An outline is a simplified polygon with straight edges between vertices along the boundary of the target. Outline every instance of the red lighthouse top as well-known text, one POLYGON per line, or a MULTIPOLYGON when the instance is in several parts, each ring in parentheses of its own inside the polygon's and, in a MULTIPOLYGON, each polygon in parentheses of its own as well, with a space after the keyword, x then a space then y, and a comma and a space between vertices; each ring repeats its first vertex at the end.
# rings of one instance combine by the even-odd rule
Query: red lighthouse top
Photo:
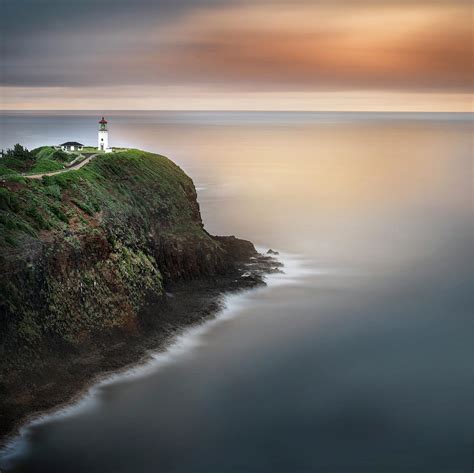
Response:
POLYGON ((104 117, 102 117, 102 118, 99 122, 99 124, 103 124, 104 125, 108 123, 107 120, 106 121, 104 117))

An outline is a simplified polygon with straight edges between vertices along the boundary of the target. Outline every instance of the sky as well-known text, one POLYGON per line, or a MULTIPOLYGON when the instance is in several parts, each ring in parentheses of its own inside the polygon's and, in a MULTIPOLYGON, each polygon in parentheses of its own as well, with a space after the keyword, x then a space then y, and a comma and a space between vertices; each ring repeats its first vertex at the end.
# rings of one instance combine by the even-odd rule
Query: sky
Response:
POLYGON ((2 8, 0 23, 0 108, 10 110, 33 109, 59 109, 256 110, 343 110, 468 111, 472 109, 473 71, 472 5, 465 0, 0 0, 2 8))

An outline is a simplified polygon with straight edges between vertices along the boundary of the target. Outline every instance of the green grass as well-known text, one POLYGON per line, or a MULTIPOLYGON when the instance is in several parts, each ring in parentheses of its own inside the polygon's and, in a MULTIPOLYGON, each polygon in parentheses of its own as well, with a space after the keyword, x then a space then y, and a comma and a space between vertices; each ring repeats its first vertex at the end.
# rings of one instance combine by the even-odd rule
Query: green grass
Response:
POLYGON ((52 159, 48 158, 42 158, 37 160, 36 164, 31 168, 30 173, 39 173, 55 171, 59 170, 64 169, 64 165, 52 159))
MULTIPOLYGON (((84 147, 82 151, 84 153, 89 153, 106 154, 105 151, 100 150, 99 151, 97 147, 93 147, 87 146, 88 147, 84 147)), ((127 148, 122 148, 112 147, 113 151, 116 152, 126 151, 129 149, 127 148)))
POLYGON ((62 163, 67 163, 71 161, 81 153, 67 153, 59 149, 49 146, 45 146, 43 147, 37 148, 34 150, 32 150, 32 153, 35 157, 37 162, 44 159, 48 159, 62 163))
POLYGON ((11 157, 5 157, 1 159, 1 163, 4 168, 10 169, 12 173, 19 173, 28 171, 34 163, 34 161, 25 161, 21 160, 11 157))
POLYGON ((17 173, 16 172, 10 168, 5 166, 5 165, 0 164, 0 176, 4 176, 9 175, 17 173))
POLYGON ((55 171, 62 169, 69 163, 75 159, 80 154, 72 153, 67 153, 50 146, 42 146, 31 151, 32 158, 27 160, 22 160, 11 157, 5 157, 1 159, 0 168, 0 176, 8 176, 8 178, 16 174, 30 174, 55 171))
POLYGON ((31 151, 34 156, 38 159, 47 158, 49 159, 56 151, 56 149, 50 146, 44 146, 35 149, 31 151))
MULTIPOLYGON (((70 163, 80 156, 83 155, 89 156, 93 154, 109 154, 99 150, 95 147, 84 147, 82 152, 79 151, 67 153, 61 150, 51 146, 42 146, 31 151, 32 159, 28 160, 21 160, 10 157, 2 158, 0 166, 0 176, 9 178, 16 174, 31 174, 51 172, 63 169, 70 163)), ((115 152, 122 152, 128 150, 119 148, 113 148, 115 152)))
MULTIPOLYGON (((184 174, 181 169, 165 157, 137 150, 128 151, 100 154, 79 170, 74 170, 51 176, 45 176, 40 180, 32 180, 19 177, 17 183, 21 186, 11 190, 7 185, 0 189, 0 211, 15 214, 15 220, 23 224, 6 226, 0 222, 0 248, 13 238, 17 240, 21 232, 31 235, 30 228, 37 232, 43 230, 63 231, 68 224, 68 220, 75 216, 80 222, 84 215, 91 217, 101 211, 107 221, 107 231, 111 233, 112 238, 124 238, 126 242, 145 239, 148 230, 155 220, 166 220, 168 226, 163 230, 178 229, 182 231, 200 232, 200 227, 195 220, 195 214, 188 201, 194 198, 194 189, 191 179, 184 174), (138 223, 141 235, 135 235, 126 228, 125 219, 138 223)), ((62 169, 63 165, 49 158, 39 158, 32 172, 47 172, 62 169)), ((7 182, 11 182, 10 175, 7 182)))

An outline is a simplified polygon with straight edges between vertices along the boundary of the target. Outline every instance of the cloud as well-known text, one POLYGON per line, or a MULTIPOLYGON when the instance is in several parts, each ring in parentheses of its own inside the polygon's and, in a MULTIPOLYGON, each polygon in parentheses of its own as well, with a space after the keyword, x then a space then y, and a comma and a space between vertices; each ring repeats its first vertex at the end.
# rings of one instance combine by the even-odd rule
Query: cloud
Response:
POLYGON ((215 85, 233 90, 255 91, 264 90, 300 91, 342 90, 472 91, 472 70, 470 16, 470 1, 428 0, 416 2, 405 0, 299 0, 263 0, 259 1, 241 0, 93 0, 70 1, 62 0, 7 0, 1 26, 3 62, 0 81, 2 85, 14 87, 170 86, 175 85, 206 87, 215 85))
POLYGON ((168 79, 192 77, 196 81, 232 82, 259 85, 271 88, 277 86, 309 88, 375 88, 427 90, 470 90, 472 86, 472 60, 470 24, 461 11, 452 8, 430 11, 408 8, 359 9, 346 7, 344 16, 333 8, 324 10, 314 7, 302 8, 298 12, 284 8, 269 13, 252 8, 216 13, 201 17, 200 21, 185 25, 176 40, 154 52, 138 53, 131 62, 140 70, 149 70, 168 79))

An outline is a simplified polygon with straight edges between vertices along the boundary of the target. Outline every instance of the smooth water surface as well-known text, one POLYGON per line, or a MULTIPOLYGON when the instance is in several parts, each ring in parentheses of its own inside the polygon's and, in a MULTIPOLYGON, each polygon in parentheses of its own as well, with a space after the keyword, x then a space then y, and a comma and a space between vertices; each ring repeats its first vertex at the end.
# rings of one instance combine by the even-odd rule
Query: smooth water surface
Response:
MULTIPOLYGON (((234 234, 283 252, 287 275, 271 278, 267 288, 228 298, 228 309, 215 321, 184 336, 168 355, 160 355, 143 372, 104 384, 68 415, 52 417, 26 430, 0 461, 6 471, 31 472, 144 473, 471 472, 474 422, 474 345, 472 239, 472 115, 432 114, 165 112, 108 112, 111 145, 135 147, 165 154, 178 163, 195 181, 206 229, 215 234, 234 234)), ((72 140, 94 145, 99 113, 38 112, 4 113, 0 117, 2 127, 1 146, 10 146, 18 141, 30 147, 72 140)))

